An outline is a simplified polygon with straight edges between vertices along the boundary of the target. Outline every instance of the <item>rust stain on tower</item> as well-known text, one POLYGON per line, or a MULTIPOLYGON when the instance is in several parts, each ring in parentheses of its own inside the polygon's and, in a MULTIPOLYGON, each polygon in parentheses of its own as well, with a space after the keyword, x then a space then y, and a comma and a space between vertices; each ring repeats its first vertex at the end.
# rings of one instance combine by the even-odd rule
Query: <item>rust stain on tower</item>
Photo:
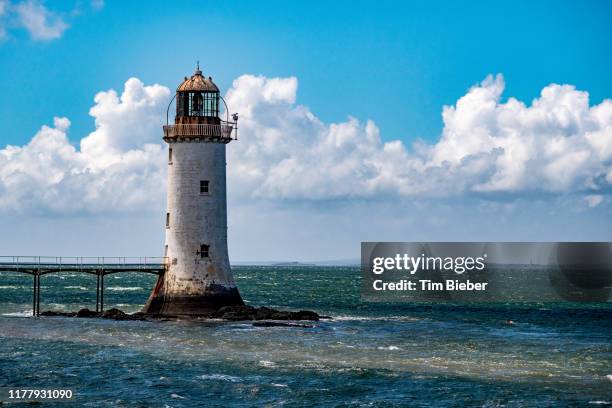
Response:
POLYGON ((176 114, 174 124, 163 126, 164 140, 168 145, 168 180, 165 251, 167 266, 165 274, 160 277, 143 310, 147 313, 159 315, 204 315, 225 306, 244 305, 234 281, 229 262, 227 244, 226 155, 226 145, 234 139, 237 131, 237 114, 230 119, 225 105, 226 121, 219 118, 220 106, 224 101, 211 77, 206 78, 198 66, 194 74, 187 78, 178 86, 176 94, 176 114))

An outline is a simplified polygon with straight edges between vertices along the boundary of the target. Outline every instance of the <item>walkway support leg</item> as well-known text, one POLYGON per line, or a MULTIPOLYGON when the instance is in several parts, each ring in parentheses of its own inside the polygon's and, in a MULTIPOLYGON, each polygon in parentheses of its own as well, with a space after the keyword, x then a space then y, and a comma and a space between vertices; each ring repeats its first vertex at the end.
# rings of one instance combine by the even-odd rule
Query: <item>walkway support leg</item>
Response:
POLYGON ((103 270, 101 274, 100 293, 100 312, 103 312, 104 308, 103 298, 104 296, 104 273, 103 270))
POLYGON ((36 317, 36 302, 37 280, 37 276, 35 273, 33 276, 33 298, 32 302, 33 308, 32 313, 33 317, 36 317))
POLYGON ((40 315, 40 274, 38 274, 37 277, 37 290, 36 309, 36 316, 39 317, 40 315))
POLYGON ((100 274, 98 273, 96 273, 97 280, 96 295, 96 312, 99 312, 100 292, 100 274))

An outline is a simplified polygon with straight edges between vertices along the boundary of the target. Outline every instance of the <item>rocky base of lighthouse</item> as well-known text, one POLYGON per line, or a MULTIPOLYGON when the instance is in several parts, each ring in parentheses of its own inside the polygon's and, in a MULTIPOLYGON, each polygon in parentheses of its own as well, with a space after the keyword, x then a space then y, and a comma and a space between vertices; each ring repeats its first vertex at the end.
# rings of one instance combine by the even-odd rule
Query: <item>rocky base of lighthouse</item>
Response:
POLYGON ((147 315, 172 316, 186 315, 191 316, 206 316, 217 311, 223 307, 234 306, 244 306, 244 303, 236 287, 228 287, 220 285, 209 285, 206 289, 205 293, 201 295, 166 295, 162 293, 154 291, 144 308, 142 312, 147 315))
POLYGON ((280 323, 268 322, 277 320, 286 321, 318 321, 321 319, 332 319, 328 316, 322 316, 312 311, 282 311, 265 307, 258 308, 246 305, 239 306, 225 306, 217 310, 196 316, 187 316, 183 315, 171 316, 166 315, 162 316, 149 314, 141 312, 131 314, 127 314, 120 310, 115 308, 102 312, 96 312, 86 308, 82 309, 77 312, 68 312, 46 311, 42 312, 40 316, 55 317, 60 316, 67 317, 90 318, 104 318, 116 320, 147 320, 179 318, 210 319, 219 319, 229 321, 268 321, 267 323, 260 323, 257 325, 266 326, 285 325, 280 323))

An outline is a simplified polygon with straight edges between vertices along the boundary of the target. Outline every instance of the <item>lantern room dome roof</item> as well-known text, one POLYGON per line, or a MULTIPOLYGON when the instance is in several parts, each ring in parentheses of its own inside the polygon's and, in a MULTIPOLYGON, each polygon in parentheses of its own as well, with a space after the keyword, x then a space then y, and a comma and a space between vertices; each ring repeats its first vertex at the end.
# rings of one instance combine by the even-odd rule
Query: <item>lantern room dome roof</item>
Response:
POLYGON ((206 78, 203 76, 202 72, 199 68, 199 63, 194 73, 191 77, 185 77, 184 81, 177 87, 177 92, 187 92, 191 91, 208 92, 219 92, 219 88, 214 83, 212 80, 212 77, 206 78))

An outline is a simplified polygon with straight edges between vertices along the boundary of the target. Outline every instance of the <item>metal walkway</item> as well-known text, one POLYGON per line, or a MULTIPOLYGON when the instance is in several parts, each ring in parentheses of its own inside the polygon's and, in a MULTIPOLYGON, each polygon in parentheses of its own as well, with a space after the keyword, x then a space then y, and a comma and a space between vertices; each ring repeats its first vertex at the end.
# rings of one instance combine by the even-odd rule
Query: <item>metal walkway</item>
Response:
POLYGON ((163 257, 61 257, 39 256, 0 256, 0 271, 24 273, 33 276, 33 316, 40 316, 40 276, 48 274, 65 272, 93 274, 97 276, 96 297, 96 312, 103 312, 104 302, 104 276, 117 273, 140 272, 161 275, 165 272, 167 258, 163 257))

